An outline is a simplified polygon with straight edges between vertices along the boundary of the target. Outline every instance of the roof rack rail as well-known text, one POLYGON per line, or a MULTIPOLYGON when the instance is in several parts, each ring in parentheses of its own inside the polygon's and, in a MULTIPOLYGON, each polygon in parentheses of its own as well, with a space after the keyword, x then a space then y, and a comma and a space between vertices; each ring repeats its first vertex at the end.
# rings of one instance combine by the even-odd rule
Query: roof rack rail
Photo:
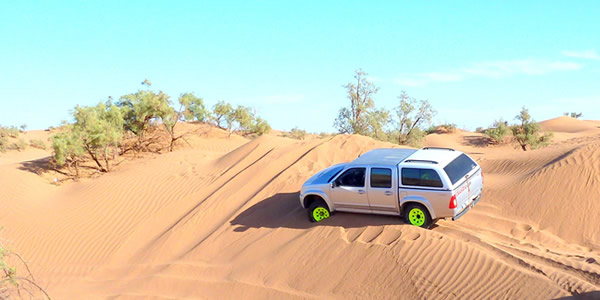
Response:
POLYGON ((413 159, 409 159, 404 161, 404 162, 407 163, 415 162, 416 163, 425 163, 438 164, 438 162, 429 160, 422 160, 413 159))
POLYGON ((443 150, 455 151, 455 150, 451 148, 441 147, 425 147, 421 149, 424 150, 428 150, 432 149, 443 150))

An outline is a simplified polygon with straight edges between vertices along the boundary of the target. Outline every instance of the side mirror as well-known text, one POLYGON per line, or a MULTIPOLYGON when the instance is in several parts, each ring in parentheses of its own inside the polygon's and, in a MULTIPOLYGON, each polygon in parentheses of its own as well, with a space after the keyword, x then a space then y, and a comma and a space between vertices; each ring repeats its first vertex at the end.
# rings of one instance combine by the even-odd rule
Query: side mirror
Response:
POLYGON ((331 184, 331 187, 334 188, 338 186, 338 185, 337 181, 333 181, 331 184))

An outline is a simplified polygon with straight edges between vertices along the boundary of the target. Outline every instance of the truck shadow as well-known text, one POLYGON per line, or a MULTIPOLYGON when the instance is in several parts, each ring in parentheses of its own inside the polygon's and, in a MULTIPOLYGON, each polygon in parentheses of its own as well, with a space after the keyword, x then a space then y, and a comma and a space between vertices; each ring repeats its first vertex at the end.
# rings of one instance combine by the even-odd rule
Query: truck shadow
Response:
POLYGON ((237 232, 242 232, 250 228, 281 228, 306 229, 318 226, 333 226, 347 228, 353 228, 369 226, 392 225, 407 225, 402 217, 396 216, 376 215, 338 212, 329 218, 318 223, 313 223, 308 220, 307 211, 300 206, 299 199, 299 192, 293 193, 279 193, 263 200, 245 210, 235 217, 230 223, 233 226, 238 226, 233 230, 237 232))
POLYGON ((600 291, 591 291, 593 292, 588 292, 577 295, 570 296, 558 298, 554 299, 556 300, 584 300, 600 299, 600 291))

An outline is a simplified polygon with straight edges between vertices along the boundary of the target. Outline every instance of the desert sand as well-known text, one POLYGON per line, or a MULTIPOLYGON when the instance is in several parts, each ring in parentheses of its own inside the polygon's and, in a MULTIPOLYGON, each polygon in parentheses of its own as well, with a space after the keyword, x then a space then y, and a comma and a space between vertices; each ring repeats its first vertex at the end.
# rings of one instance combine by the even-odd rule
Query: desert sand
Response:
MULTIPOLYGON (((303 182, 314 173, 335 163, 349 161, 374 148, 399 146, 360 136, 339 135, 323 139, 296 140, 270 135, 251 140, 215 129, 192 138, 189 144, 171 153, 137 159, 121 166, 115 171, 97 178, 52 185, 49 177, 39 175, 39 167, 50 154, 49 150, 30 149, 0 154, 0 234, 4 244, 26 259, 38 282, 56 299, 398 299, 553 299, 579 294, 600 298, 600 123, 562 117, 542 122, 542 128, 555 132, 555 142, 547 148, 524 152, 512 145, 488 146, 482 134, 463 131, 428 135, 423 145, 452 147, 466 152, 479 162, 485 173, 484 196, 477 206, 457 222, 441 220, 430 231, 407 225, 398 217, 338 213, 320 223, 310 223, 298 200, 298 192, 303 182)), ((45 132, 28 132, 27 135, 44 136, 45 132)))

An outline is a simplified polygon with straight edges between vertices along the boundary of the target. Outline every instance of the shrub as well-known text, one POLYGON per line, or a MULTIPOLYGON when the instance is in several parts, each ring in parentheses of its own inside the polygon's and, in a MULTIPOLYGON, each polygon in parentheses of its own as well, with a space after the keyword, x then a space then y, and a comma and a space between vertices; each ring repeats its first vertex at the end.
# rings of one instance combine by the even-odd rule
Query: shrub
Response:
POLYGON ((306 135, 306 131, 298 128, 299 127, 294 127, 296 128, 291 129, 290 133, 287 136, 291 138, 300 140, 304 140, 306 135))
POLYGON ((503 142, 504 141, 504 137, 508 134, 509 130, 509 129, 506 122, 500 119, 500 120, 495 121, 491 128, 485 130, 485 134, 491 138, 494 142, 498 144, 503 142))
POLYGON ((431 134, 436 133, 437 127, 433 125, 429 126, 429 128, 425 130, 426 135, 427 135, 431 134))
POLYGON ((484 133, 484 131, 483 127, 477 127, 475 131, 475 132, 480 133, 484 133))
POLYGON ((4 152, 6 151, 6 147, 8 142, 6 138, 2 136, 0 136, 0 152, 4 152))
POLYGON ((319 133, 319 138, 326 138, 331 136, 332 134, 324 132, 320 132, 322 133, 319 133))
POLYGON ((8 145, 7 149, 12 150, 22 151, 26 149, 28 145, 23 138, 19 138, 18 141, 9 145, 8 145))
POLYGON ((565 112, 564 115, 566 116, 570 116, 571 118, 580 119, 578 118, 582 117, 582 113, 570 112, 572 113, 565 112))
POLYGON ((44 150, 47 148, 45 143, 41 140, 37 139, 34 139, 29 141, 29 145, 32 147, 44 150))
POLYGON ((18 138, 19 134, 19 129, 13 126, 8 127, 0 126, 0 137, 7 137, 18 138))
POLYGON ((0 299, 23 299, 27 298, 32 299, 50 299, 50 298, 46 291, 36 283, 25 260, 19 255, 7 249, 0 242, 0 299), (17 267, 16 267, 7 263, 8 258, 12 262, 20 263, 25 271, 25 274, 17 274, 17 267), (29 294, 29 298, 25 296, 29 294))
POLYGON ((271 130, 271 126, 263 119, 259 117, 254 121, 254 123, 252 126, 252 133, 253 133, 260 136, 261 135, 269 133, 271 130))
POLYGON ((439 124, 438 128, 443 128, 447 133, 451 133, 455 132, 457 127, 456 124, 448 123, 440 125, 439 124))

